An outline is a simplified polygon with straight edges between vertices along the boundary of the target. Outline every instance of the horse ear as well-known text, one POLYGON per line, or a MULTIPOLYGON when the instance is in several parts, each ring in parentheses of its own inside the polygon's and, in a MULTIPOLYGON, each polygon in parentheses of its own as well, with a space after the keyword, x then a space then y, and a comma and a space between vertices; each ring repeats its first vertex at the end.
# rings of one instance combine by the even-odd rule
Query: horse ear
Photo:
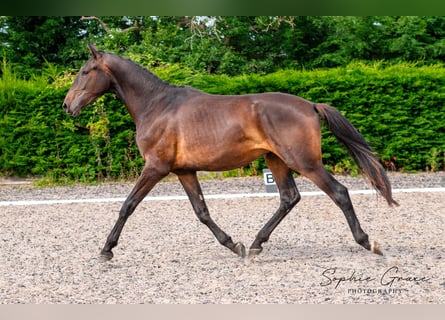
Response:
POLYGON ((96 60, 101 55, 100 53, 93 44, 89 43, 88 46, 91 54, 96 60))

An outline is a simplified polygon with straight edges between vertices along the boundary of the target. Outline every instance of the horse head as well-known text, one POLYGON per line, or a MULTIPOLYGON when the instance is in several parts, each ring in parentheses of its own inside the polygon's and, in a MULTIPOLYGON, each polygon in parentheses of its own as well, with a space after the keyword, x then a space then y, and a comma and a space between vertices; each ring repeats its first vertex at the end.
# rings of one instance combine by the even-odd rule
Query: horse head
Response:
POLYGON ((111 76, 104 62, 104 53, 96 49, 94 45, 88 44, 92 56, 80 70, 72 86, 65 97, 62 107, 67 113, 75 117, 78 116, 83 108, 105 93, 109 91, 111 82, 111 76))

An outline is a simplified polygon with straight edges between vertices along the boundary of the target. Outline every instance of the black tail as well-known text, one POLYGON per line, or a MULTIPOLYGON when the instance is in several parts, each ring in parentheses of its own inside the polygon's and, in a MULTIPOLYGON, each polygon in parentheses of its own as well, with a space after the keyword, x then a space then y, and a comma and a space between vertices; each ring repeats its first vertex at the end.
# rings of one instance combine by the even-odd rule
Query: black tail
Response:
POLYGON ((314 104, 315 109, 326 122, 329 129, 339 141, 343 143, 355 161, 370 181, 373 187, 385 198, 389 205, 399 205, 392 197, 392 192, 391 185, 384 169, 372 151, 368 143, 352 124, 336 109, 326 104, 319 104, 314 104))

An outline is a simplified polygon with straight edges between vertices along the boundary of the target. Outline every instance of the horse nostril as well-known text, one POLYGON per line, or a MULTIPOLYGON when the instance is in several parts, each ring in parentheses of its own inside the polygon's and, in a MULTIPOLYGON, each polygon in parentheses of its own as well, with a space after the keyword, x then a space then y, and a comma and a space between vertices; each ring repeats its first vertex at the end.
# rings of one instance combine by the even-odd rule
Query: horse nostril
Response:
POLYGON ((68 106, 65 102, 64 104, 63 102, 62 107, 66 112, 68 108, 68 106))

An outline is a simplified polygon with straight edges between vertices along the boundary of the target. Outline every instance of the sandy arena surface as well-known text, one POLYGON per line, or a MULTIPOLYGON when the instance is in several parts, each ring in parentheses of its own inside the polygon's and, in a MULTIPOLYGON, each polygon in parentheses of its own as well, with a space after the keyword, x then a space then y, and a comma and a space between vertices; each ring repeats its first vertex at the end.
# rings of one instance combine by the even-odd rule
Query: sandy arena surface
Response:
MULTIPOLYGON (((114 250, 115 258, 107 263, 99 262, 98 255, 117 217, 121 202, 35 205, 1 205, 5 201, 57 199, 83 199, 105 197, 126 197, 133 184, 44 188, 36 188, 29 185, 3 184, 0 188, 0 303, 290 303, 445 303, 445 192, 397 193, 393 196, 400 203, 400 207, 390 208, 383 199, 374 195, 351 195, 352 200, 363 228, 373 240, 378 241, 384 253, 383 257, 368 252, 355 243, 341 211, 325 196, 305 196, 273 233, 263 252, 251 262, 244 261, 219 244, 208 229, 198 221, 188 200, 143 201, 125 225, 119 244, 114 250)), ((250 246, 258 231, 278 207, 279 197, 254 197, 238 199, 207 199, 212 218, 235 240, 250 246)), ((262 178, 242 178, 238 179, 208 180, 202 182, 204 194, 265 192, 262 178)), ((445 172, 431 174, 390 174, 393 188, 430 188, 445 187, 445 172)), ((161 182, 149 196, 185 195, 178 182, 161 182)), ((369 189, 369 184, 361 178, 338 177, 350 190, 369 189)), ((305 179, 296 178, 300 191, 318 190, 305 179)))

